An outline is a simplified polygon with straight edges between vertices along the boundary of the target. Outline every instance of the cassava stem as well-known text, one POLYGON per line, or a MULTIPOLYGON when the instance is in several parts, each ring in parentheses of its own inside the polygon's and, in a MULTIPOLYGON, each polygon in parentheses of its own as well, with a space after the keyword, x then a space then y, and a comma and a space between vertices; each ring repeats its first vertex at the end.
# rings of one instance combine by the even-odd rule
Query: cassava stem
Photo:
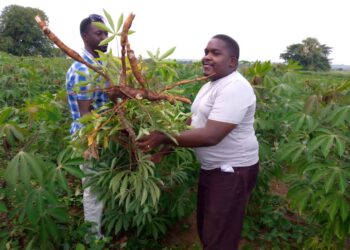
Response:
MULTIPOLYGON (((52 41, 63 51, 69 56, 73 59, 82 63, 96 72, 105 78, 105 80, 113 84, 113 86, 102 90, 108 92, 114 92, 119 91, 124 94, 128 98, 147 99, 151 101, 167 100, 172 103, 176 101, 180 101, 186 103, 192 103, 188 98, 153 92, 146 89, 138 89, 127 86, 115 85, 110 77, 98 68, 88 63, 76 52, 63 43, 48 27, 44 21, 37 15, 35 18, 38 24, 41 29, 48 37, 52 41)), ((132 21, 135 16, 136 15, 130 14, 123 26, 122 39, 120 39, 127 43, 127 33, 131 26, 132 21)))
POLYGON ((55 43, 60 49, 73 59, 82 63, 88 67, 104 77, 108 82, 114 85, 112 79, 106 74, 97 67, 86 62, 77 52, 70 48, 66 45, 51 31, 43 20, 37 15, 35 18, 41 30, 47 35, 49 39, 55 43))
POLYGON ((169 90, 175 87, 189 83, 196 81, 199 81, 206 80, 212 76, 215 74, 213 74, 208 76, 203 77, 199 77, 194 79, 188 80, 183 80, 173 84, 165 87, 165 88, 160 91, 161 92, 165 92, 163 91, 169 90))

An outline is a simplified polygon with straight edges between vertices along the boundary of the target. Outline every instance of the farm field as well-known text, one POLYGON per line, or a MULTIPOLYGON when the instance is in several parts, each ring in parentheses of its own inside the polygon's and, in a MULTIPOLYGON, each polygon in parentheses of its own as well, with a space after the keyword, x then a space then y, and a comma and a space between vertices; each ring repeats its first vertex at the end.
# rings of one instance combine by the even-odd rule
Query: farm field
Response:
MULTIPOLYGON (((0 188, 0 249, 164 249, 169 250, 200 249, 195 228, 196 183, 199 166, 190 150, 180 149, 167 156, 164 161, 154 166, 148 163, 137 169, 125 169, 121 167, 127 158, 117 144, 109 139, 118 133, 102 133, 93 140, 101 143, 99 150, 101 163, 96 168, 97 173, 91 184, 99 193, 106 204, 103 222, 105 236, 104 240, 92 240, 83 219, 81 173, 79 166, 83 161, 80 149, 87 144, 83 139, 80 146, 70 142, 69 128, 71 120, 68 110, 65 89, 65 74, 72 61, 64 58, 16 57, 0 52, 0 188)), ((350 71, 313 72, 301 71, 296 64, 285 65, 266 62, 242 62, 239 70, 253 85, 257 98, 257 107, 255 125, 260 146, 260 160, 261 168, 258 182, 248 207, 242 238, 241 249, 349 249, 350 223, 350 125, 350 71)), ((148 70, 146 75, 155 84, 154 88, 161 84, 169 85, 176 82, 201 76, 201 67, 199 62, 184 64, 171 60, 145 61, 148 70)), ((126 113, 126 118, 137 121, 146 119, 139 110, 147 106, 160 121, 157 125, 169 128, 173 131, 185 129, 181 124, 188 115, 190 105, 162 103, 162 107, 145 101, 134 100, 127 109, 136 111, 126 113)), ((177 87, 170 93, 180 95, 192 100, 203 82, 198 81, 177 87)), ((104 123, 113 116, 98 116, 85 120, 86 124, 104 123)), ((136 135, 144 128, 135 126, 136 135)))

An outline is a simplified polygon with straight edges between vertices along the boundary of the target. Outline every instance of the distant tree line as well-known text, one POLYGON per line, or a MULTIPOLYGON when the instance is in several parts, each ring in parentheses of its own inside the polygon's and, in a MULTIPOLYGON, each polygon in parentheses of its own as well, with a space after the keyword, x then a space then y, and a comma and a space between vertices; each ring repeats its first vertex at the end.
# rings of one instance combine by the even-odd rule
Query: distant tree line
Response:
POLYGON ((39 28, 34 18, 36 15, 40 15, 42 19, 47 22, 49 21, 47 15, 41 10, 36 8, 24 7, 16 5, 9 5, 2 10, 0 17, 0 50, 18 56, 29 56, 40 55, 46 57, 63 55, 62 54, 59 49, 55 48, 54 44, 45 36, 39 28))
POLYGON ((280 58, 284 59, 287 62, 291 60, 299 63, 303 68, 307 70, 322 71, 326 71, 331 69, 330 60, 328 57, 330 53, 332 48, 326 45, 318 43, 320 42, 315 38, 307 38, 301 42, 303 43, 293 44, 288 46, 285 53, 280 54, 280 58))

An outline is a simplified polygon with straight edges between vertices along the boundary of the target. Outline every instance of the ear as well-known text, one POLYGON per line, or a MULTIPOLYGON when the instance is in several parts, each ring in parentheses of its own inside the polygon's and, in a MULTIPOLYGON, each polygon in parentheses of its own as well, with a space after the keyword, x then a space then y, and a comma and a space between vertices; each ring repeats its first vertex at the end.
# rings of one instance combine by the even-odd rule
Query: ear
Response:
POLYGON ((230 58, 230 67, 236 70, 238 65, 238 61, 237 58, 236 58, 232 56, 230 58))
POLYGON ((82 36, 82 40, 85 42, 87 39, 87 33, 83 33, 82 36))

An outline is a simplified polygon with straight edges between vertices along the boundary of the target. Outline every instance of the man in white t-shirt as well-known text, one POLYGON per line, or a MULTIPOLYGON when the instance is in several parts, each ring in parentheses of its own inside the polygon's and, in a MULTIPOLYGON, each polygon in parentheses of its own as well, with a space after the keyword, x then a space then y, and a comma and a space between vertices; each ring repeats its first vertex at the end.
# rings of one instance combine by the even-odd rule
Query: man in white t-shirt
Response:
MULTIPOLYGON (((192 129, 185 131, 175 137, 180 147, 189 147, 194 148, 197 157, 201 164, 198 188, 197 220, 198 232, 204 250, 226 250, 238 249, 245 211, 245 207, 256 182, 259 165, 258 144, 253 126, 256 103, 256 98, 252 87, 248 81, 237 71, 239 55, 239 47, 236 41, 229 36, 220 34, 212 37, 205 49, 205 55, 202 60, 204 75, 209 76, 211 81, 205 84, 198 93, 192 105, 192 129)), ((169 145, 174 145, 173 141, 163 133, 155 131, 140 140, 139 147, 145 151, 155 148, 162 144, 169 145)))

